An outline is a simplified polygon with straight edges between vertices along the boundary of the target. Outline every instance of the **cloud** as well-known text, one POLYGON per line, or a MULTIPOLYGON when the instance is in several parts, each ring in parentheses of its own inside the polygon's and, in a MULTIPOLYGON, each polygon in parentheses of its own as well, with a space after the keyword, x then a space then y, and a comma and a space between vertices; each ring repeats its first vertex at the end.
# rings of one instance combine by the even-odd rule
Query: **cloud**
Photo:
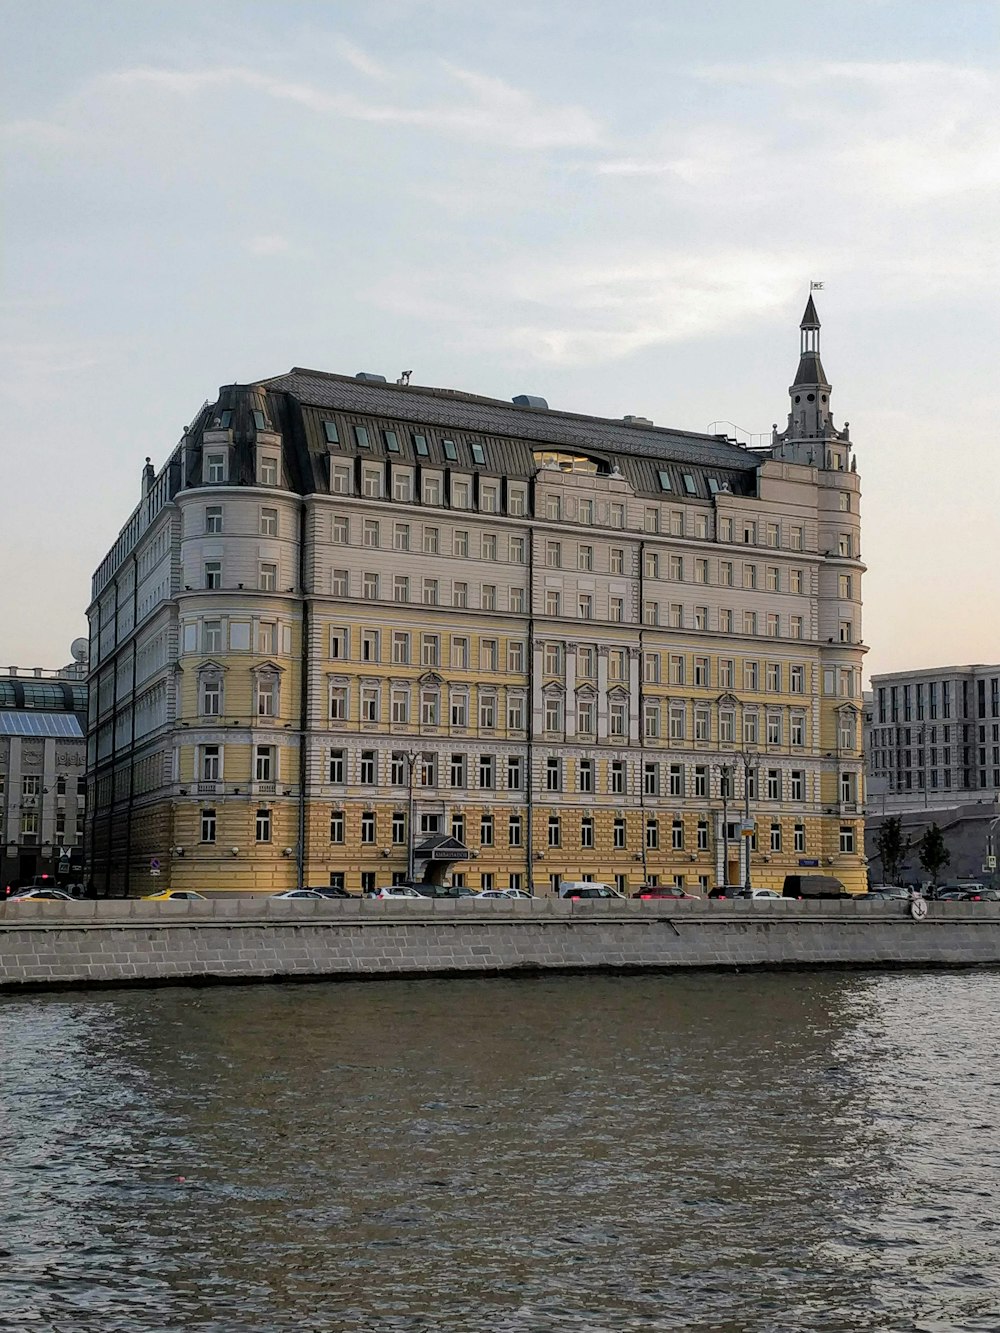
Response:
MULTIPOLYGON (((377 124, 411 126, 474 141, 530 151, 560 148, 596 146, 603 138, 599 124, 583 107, 549 105, 533 94, 496 78, 441 61, 439 67, 452 82, 453 99, 430 105, 420 105, 420 89, 410 101, 374 101, 345 90, 330 92, 305 82, 291 81, 240 66, 185 70, 138 67, 107 76, 106 81, 120 87, 146 88, 189 98, 217 90, 247 89, 321 114, 377 124)), ((365 62, 364 73, 386 81, 391 77, 351 46, 348 61, 355 67, 365 62)), ((391 76, 402 93, 403 76, 391 76)))
POLYGON ((265 257, 289 252, 291 246, 289 240, 285 237, 275 234, 263 234, 248 238, 244 244, 249 253, 255 256, 265 257))
POLYGON ((807 260, 799 253, 769 253, 746 249, 718 249, 697 254, 653 249, 631 254, 627 264, 617 260, 596 244, 570 257, 557 252, 462 272, 453 267, 446 273, 396 272, 371 291, 373 301, 402 315, 447 323, 460 332, 464 344, 506 350, 544 362, 567 366, 619 360, 652 346, 705 337, 753 323, 766 313, 785 309, 791 292, 801 286, 807 260))

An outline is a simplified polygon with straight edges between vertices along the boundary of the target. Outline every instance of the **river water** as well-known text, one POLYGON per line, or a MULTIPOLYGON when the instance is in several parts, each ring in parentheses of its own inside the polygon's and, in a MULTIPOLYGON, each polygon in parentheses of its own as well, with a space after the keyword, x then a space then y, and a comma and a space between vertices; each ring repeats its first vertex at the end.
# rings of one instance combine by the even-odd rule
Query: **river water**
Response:
POLYGON ((0 997, 0 1328, 65 1333, 241 1333, 252 1330, 472 1330, 493 1333, 646 1330, 991 1330, 1000 1328, 998 1065, 1000 973, 755 973, 227 987, 0 997))

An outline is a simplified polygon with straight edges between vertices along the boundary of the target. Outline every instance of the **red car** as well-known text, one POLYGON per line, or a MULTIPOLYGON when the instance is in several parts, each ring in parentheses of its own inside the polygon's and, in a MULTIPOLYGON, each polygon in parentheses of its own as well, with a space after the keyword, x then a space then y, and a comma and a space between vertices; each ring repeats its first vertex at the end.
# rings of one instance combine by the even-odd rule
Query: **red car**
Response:
POLYGON ((700 900, 699 895, 692 894, 679 887, 671 886, 647 885, 642 887, 631 895, 632 897, 644 900, 663 899, 686 900, 700 900))

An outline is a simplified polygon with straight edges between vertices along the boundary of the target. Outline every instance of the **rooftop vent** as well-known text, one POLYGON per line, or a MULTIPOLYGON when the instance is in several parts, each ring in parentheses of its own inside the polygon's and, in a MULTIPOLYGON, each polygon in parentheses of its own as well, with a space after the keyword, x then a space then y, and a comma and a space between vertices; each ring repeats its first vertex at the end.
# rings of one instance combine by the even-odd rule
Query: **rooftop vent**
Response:
POLYGON ((624 424, 643 426, 653 426, 654 422, 650 419, 643 416, 627 414, 623 418, 624 424))
POLYGON ((512 399, 513 404, 518 406, 544 410, 548 410, 548 403, 546 399, 538 396, 521 394, 512 399))
POLYGON ((386 376, 377 373, 363 372, 358 372, 355 377, 359 381, 379 383, 387 383, 386 376))

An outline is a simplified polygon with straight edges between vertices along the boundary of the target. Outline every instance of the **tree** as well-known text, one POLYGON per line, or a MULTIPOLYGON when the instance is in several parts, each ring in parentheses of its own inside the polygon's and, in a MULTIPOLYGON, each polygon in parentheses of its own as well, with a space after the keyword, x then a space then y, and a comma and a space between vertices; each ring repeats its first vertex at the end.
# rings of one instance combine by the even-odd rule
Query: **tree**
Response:
POLYGON ((925 832, 918 845, 920 864, 930 875, 936 887, 940 871, 950 863, 950 853, 946 846, 943 835, 936 823, 932 823, 925 832))
POLYGON ((905 861, 912 845, 909 837, 904 837, 901 816, 883 818, 874 836, 875 847, 882 864, 884 880, 890 884, 898 884, 905 861))

